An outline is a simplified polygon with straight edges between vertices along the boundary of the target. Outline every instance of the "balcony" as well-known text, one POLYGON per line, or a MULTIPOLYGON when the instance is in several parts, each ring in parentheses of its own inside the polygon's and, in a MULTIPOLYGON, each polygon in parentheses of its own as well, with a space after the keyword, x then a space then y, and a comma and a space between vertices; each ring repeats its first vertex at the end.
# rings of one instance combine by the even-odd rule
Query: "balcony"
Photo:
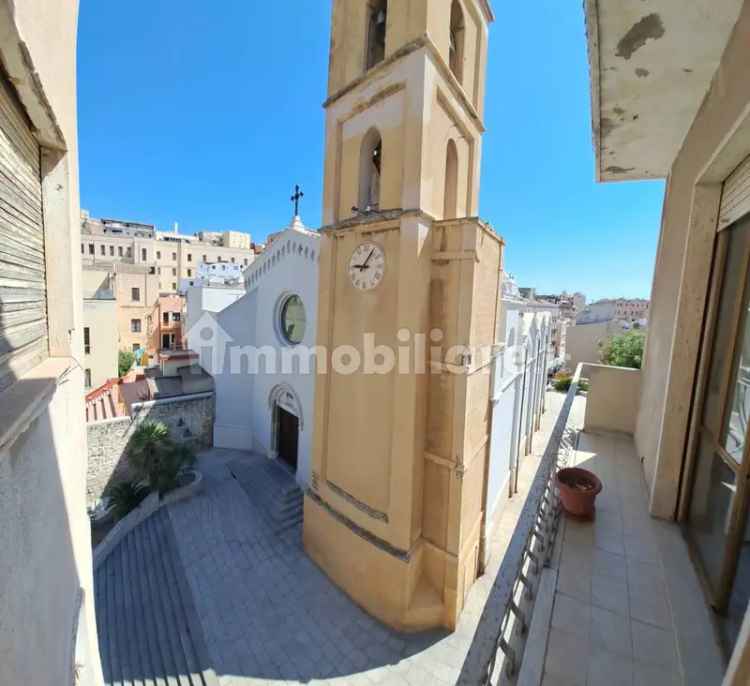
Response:
MULTIPOLYGON (((511 676, 524 686, 594 686, 598 684, 721 685, 726 666, 714 630, 714 615, 709 608, 679 525, 650 517, 647 485, 631 433, 635 424, 640 380, 640 371, 584 364, 577 371, 590 379, 591 389, 587 397, 569 395, 558 419, 558 430, 549 443, 561 442, 549 474, 558 466, 579 466, 594 472, 605 485, 597 500, 596 518, 589 523, 562 516, 545 521, 542 498, 541 516, 534 525, 541 543, 529 544, 518 566, 524 576, 509 589, 503 630, 496 642, 499 649, 489 683, 504 683, 511 676), (536 575, 535 560, 546 555, 549 564, 536 575)), ((530 495, 524 507, 532 509, 536 503, 530 495)))

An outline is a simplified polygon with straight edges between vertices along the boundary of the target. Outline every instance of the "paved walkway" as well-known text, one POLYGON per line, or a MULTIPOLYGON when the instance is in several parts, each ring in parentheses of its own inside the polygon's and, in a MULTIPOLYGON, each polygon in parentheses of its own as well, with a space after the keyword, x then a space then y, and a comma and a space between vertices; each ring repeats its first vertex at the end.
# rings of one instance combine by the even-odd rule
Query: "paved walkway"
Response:
MULTIPOLYGON (((482 615, 525 497, 521 495, 509 503, 490 543, 490 560, 486 574, 473 586, 456 632, 437 631, 405 635, 391 631, 359 609, 309 560, 302 549, 300 524, 280 532, 264 513, 263 508, 233 475, 243 471, 228 467, 239 459, 247 468, 263 458, 233 451, 215 449, 200 455, 199 467, 204 474, 204 490, 191 499, 168 505, 178 556, 192 596, 192 605, 206 643, 210 664, 222 686, 247 686, 269 683, 441 685, 477 682, 479 675, 466 668, 471 643, 496 631, 482 615)), ((550 406, 535 440, 535 453, 525 458, 520 482, 531 479, 560 408, 562 395, 550 394, 550 406)))

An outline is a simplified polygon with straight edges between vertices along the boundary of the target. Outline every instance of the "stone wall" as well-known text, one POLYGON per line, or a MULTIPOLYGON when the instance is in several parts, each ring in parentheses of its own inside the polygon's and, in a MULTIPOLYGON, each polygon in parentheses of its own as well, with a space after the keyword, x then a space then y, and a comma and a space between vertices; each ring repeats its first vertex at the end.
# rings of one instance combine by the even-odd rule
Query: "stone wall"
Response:
POLYGON ((214 394, 210 393, 132 404, 132 417, 123 417, 89 423, 87 427, 88 443, 87 501, 90 506, 102 496, 108 485, 127 476, 127 466, 126 453, 128 444, 136 428, 145 421, 162 422, 167 425, 174 440, 187 443, 197 450, 211 446, 214 420, 214 394))

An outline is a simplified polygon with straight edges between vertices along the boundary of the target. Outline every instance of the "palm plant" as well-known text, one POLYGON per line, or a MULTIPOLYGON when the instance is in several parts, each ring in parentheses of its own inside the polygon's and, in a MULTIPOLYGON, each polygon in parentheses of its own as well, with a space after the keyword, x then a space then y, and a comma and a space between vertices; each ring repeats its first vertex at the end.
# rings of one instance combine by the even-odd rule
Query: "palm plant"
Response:
POLYGON ((108 494, 111 511, 116 521, 120 520, 137 507, 146 497, 151 490, 143 483, 127 481, 122 481, 115 484, 109 489, 108 494))
POLYGON ((128 447, 128 459, 130 467, 139 480, 146 480, 152 482, 151 477, 155 469, 157 469, 163 455, 167 450, 170 441, 168 427, 163 423, 159 422, 145 421, 134 432, 128 447))
POLYGON ((168 448, 158 457, 158 465, 150 477, 150 484, 161 495, 179 486, 179 476, 182 471, 195 463, 195 454, 186 444, 170 442, 168 448))
POLYGON ((145 481, 161 495, 177 487, 180 472, 195 463, 195 455, 187 445, 174 443, 170 437, 168 428, 164 423, 146 421, 138 427, 131 438, 128 451, 130 467, 138 478, 145 481))

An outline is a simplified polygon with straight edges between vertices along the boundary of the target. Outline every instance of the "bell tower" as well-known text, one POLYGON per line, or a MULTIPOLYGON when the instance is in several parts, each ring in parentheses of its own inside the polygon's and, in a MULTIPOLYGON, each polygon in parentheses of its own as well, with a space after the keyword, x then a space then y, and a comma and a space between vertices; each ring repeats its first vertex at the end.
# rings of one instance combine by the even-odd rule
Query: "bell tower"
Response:
POLYGON ((333 9, 326 124, 324 224, 333 225, 370 208, 380 209, 419 209, 437 219, 474 216, 478 209, 479 177, 488 29, 492 16, 487 0, 334 0, 333 9))
POLYGON ((312 485, 305 499, 304 540, 306 551, 332 579, 369 612, 397 629, 417 630, 435 626, 454 627, 467 593, 482 567, 486 477, 489 437, 490 375, 477 350, 493 348, 498 314, 503 242, 490 227, 477 219, 488 27, 493 18, 488 0, 334 0, 326 118, 324 204, 320 267, 318 345, 326 350, 326 371, 316 378, 312 485))

